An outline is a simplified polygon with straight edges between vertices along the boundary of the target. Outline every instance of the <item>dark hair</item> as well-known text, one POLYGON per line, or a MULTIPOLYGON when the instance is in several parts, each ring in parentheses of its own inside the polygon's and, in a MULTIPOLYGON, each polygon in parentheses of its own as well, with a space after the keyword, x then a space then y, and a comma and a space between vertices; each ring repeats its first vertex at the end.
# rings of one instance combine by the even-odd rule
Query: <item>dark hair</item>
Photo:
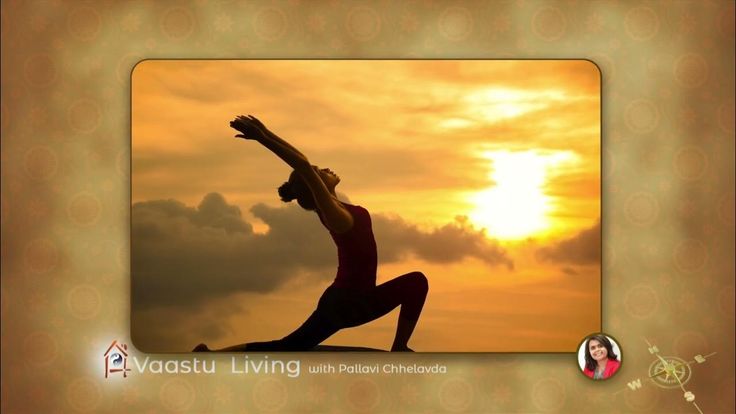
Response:
POLYGON ((607 355, 608 359, 613 360, 617 360, 618 356, 613 352, 612 344, 608 337, 602 334, 595 334, 597 335, 592 335, 586 340, 585 345, 585 364, 587 369, 591 371, 595 370, 597 366, 597 362, 590 353, 589 344, 591 340, 596 340, 600 343, 605 347, 607 351, 607 355))
POLYGON ((311 191, 304 180, 296 171, 292 171, 287 182, 284 182, 278 189, 279 196, 283 202, 289 202, 295 199, 302 208, 312 211, 316 210, 316 204, 311 191))

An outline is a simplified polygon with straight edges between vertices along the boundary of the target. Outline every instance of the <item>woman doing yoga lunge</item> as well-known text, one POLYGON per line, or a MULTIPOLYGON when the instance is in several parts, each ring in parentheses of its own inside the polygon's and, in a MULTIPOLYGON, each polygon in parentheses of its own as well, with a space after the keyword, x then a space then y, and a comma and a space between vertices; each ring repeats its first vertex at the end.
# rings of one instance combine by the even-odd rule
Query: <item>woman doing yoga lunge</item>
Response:
MULTIPOLYGON (((340 177, 327 168, 321 169, 311 164, 305 155, 266 128, 259 120, 252 116, 239 116, 229 124, 240 133, 236 137, 259 142, 294 169, 289 178, 278 190, 281 199, 286 202, 296 199, 301 208, 315 212, 334 240, 338 251, 338 268, 335 280, 323 293, 314 312, 297 330, 279 340, 242 344, 216 350, 226 352, 251 351, 299 351, 311 349, 341 329, 358 326, 374 320, 401 306, 396 332, 391 351, 412 351, 407 344, 420 315, 428 290, 427 278, 420 272, 412 272, 376 286, 377 253, 369 213, 365 208, 338 201, 334 189, 340 181, 340 177)), ((199 344, 194 351, 209 351, 205 344, 199 344)))

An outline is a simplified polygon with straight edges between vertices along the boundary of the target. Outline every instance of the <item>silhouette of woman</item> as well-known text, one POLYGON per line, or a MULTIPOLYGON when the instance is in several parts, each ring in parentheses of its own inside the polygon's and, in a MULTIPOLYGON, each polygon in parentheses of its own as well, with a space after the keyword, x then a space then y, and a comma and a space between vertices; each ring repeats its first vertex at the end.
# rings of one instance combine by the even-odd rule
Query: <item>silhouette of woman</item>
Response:
MULTIPOLYGON (((293 332, 279 340, 242 344, 216 350, 222 352, 257 351, 301 351, 311 349, 341 329, 358 326, 374 320, 401 306, 396 332, 391 351, 413 351, 407 346, 422 310, 428 290, 427 278, 420 272, 412 272, 376 286, 377 253, 369 212, 362 207, 341 202, 336 197, 335 188, 340 181, 340 177, 327 168, 320 169, 310 164, 306 156, 268 129, 256 117, 240 115, 229 125, 240 132, 236 137, 259 142, 293 168, 288 180, 277 190, 284 203, 295 199, 302 208, 315 212, 332 237, 338 249, 338 268, 335 280, 322 294, 316 309, 302 325, 293 332)), ((193 351, 210 351, 205 344, 200 344, 193 351)))

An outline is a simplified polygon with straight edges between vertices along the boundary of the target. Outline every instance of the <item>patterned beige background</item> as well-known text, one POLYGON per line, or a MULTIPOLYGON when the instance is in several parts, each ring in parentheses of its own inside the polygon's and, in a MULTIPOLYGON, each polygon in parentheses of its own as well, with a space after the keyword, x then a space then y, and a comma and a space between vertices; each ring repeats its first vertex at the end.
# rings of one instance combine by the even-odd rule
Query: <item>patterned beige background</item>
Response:
POLYGON ((705 413, 734 413, 734 1, 509 1, 446 2, 433 0, 396 2, 306 1, 37 1, 2 1, 2 203, 2 396, 2 413, 111 412, 270 413, 274 412, 451 413, 537 412, 696 413, 679 392, 650 386, 636 392, 626 391, 626 382, 645 375, 652 360, 643 338, 656 342, 664 354, 690 359, 697 353, 717 352, 713 359, 696 367, 688 385, 705 413), (287 376, 189 375, 141 375, 105 380, 101 355, 113 339, 128 341, 129 95, 129 72, 140 58, 202 58, 379 58, 588 58, 596 61, 603 71, 604 285, 603 326, 623 347, 624 363, 616 378, 595 384, 578 372, 575 354, 529 354, 301 355, 302 367, 335 359, 340 362, 446 363, 447 375, 287 376))

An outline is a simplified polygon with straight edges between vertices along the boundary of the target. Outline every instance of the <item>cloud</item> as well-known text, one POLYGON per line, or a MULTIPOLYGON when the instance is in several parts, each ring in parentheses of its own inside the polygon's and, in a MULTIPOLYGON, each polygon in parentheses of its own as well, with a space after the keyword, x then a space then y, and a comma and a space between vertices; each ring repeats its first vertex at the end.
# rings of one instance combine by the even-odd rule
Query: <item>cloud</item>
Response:
POLYGON ((160 200, 135 203, 132 208, 132 252, 131 261, 133 305, 138 306, 170 305, 194 306, 209 298, 226 296, 240 291, 265 292, 273 290, 305 268, 325 271, 336 262, 328 234, 320 230, 318 221, 310 219, 296 207, 275 209, 262 205, 253 206, 252 213, 271 227, 266 235, 252 233, 252 226, 243 220, 239 208, 228 204, 220 194, 210 192, 195 209, 175 200, 160 200))
POLYGON ((426 191, 436 189, 478 189, 487 187, 488 183, 487 177, 488 161, 474 154, 450 153, 442 145, 435 148, 414 148, 399 145, 390 147, 374 148, 342 148, 325 151, 316 151, 310 158, 314 163, 327 165, 347 180, 343 185, 348 184, 362 193, 370 191, 378 191, 382 192, 393 191, 405 192, 415 190, 426 191), (322 160, 338 160, 334 163, 321 162, 322 160), (442 163, 436 163, 437 159, 442 159, 442 163), (370 175, 366 175, 367 170, 370 175))
MULTIPOLYGON (((244 221, 237 206, 229 205, 223 196, 217 193, 209 193, 195 209, 175 200, 158 200, 135 203, 132 208, 132 307, 142 309, 159 306, 177 306, 193 308, 207 300, 221 298, 240 292, 270 292, 281 286, 288 280, 306 272, 328 281, 334 277, 337 262, 336 249, 328 234, 313 214, 293 205, 275 208, 260 203, 251 208, 251 213, 269 226, 266 234, 253 233, 251 224, 244 221)), ((411 255, 430 262, 443 263, 456 262, 468 257, 480 259, 489 265, 514 266, 502 248, 461 220, 429 231, 423 231, 400 218, 375 214, 373 218, 374 233, 379 247, 379 264, 397 261, 411 255)))
POLYGON ((414 79, 418 78, 430 82, 445 82, 454 85, 466 85, 475 87, 479 85, 502 85, 513 88, 522 89, 546 89, 551 85, 562 86, 577 93, 597 94, 600 87, 600 73, 593 63, 584 60, 570 61, 523 61, 515 60, 495 61, 491 64, 482 61, 439 61, 429 65, 425 64, 421 61, 407 62, 406 66, 414 79))
POLYGON ((237 301, 227 300, 213 300, 205 302, 205 306, 198 306, 187 312, 182 312, 180 308, 168 306, 152 308, 141 308, 133 307, 131 312, 132 340, 137 349, 148 353, 171 352, 188 352, 196 345, 202 342, 211 343, 239 331, 239 326, 233 326, 230 316, 235 315, 241 315, 248 312, 237 301))
POLYGON ((455 223, 451 223, 427 232, 421 231, 415 226, 398 217, 393 217, 382 215, 374 215, 373 221, 374 232, 378 241, 379 260, 388 261, 396 261, 410 254, 428 262, 441 263, 457 262, 467 257, 472 257, 480 260, 490 265, 504 265, 512 270, 513 264, 502 248, 487 238, 484 231, 476 230, 467 224, 465 218, 458 218, 455 223))
POLYGON ((595 264, 599 264, 601 260, 601 224, 599 219, 594 226, 584 230, 569 239, 563 240, 553 246, 541 248, 537 251, 537 258, 543 261, 547 261, 580 265, 595 264))

